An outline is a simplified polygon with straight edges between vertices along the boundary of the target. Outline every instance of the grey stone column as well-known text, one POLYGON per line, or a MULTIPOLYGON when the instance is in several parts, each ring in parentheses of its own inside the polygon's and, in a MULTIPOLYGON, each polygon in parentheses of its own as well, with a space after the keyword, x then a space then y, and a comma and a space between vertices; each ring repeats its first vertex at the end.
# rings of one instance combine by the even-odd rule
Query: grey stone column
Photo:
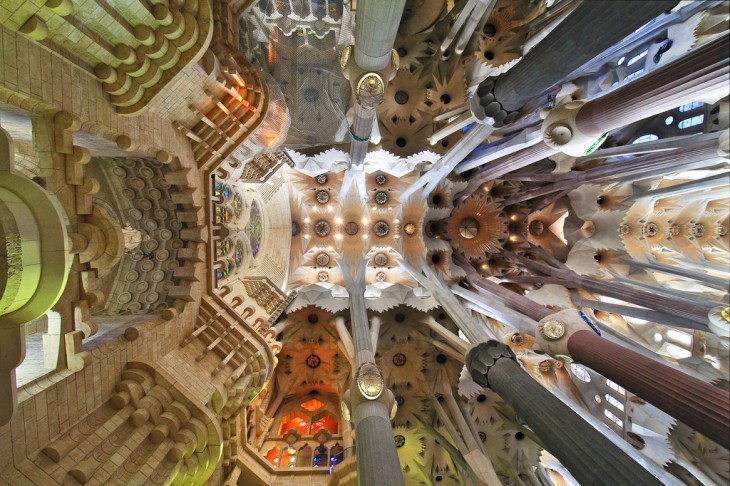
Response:
POLYGON ((556 456, 579 482, 586 485, 662 485, 662 481, 636 461, 627 453, 582 418, 573 410, 539 384, 520 367, 509 347, 497 341, 488 341, 471 349, 465 358, 466 366, 475 382, 496 392, 510 405, 544 443, 549 452, 556 456))
MULTIPOLYGON (((488 79, 481 83, 476 96, 487 115, 506 123, 513 121, 516 116, 504 118, 509 113, 516 113, 529 101, 541 95, 579 68, 659 15, 675 6, 678 1, 615 1, 591 0, 580 5, 510 70, 497 78, 488 79), (489 115, 491 103, 497 103, 492 111, 496 114, 501 111, 505 115, 489 115)), ((476 118, 483 119, 478 115, 474 109, 476 118)))
POLYGON ((358 474, 358 483, 362 486, 396 486, 405 484, 393 436, 388 407, 383 401, 363 401, 356 406, 354 416, 356 439, 356 447, 358 474))
POLYGON ((374 363, 374 352, 364 295, 365 284, 364 279, 364 261, 354 279, 347 264, 343 266, 343 274, 349 290, 351 326, 356 370, 353 386, 349 393, 355 427, 356 450, 359 484, 363 486, 397 486, 405 484, 397 451, 395 446, 390 419, 390 409, 394 400, 393 394, 383 385, 383 389, 379 396, 373 398, 362 393, 358 385, 358 375, 363 368, 373 368, 379 372, 382 380, 382 374, 374 363))
POLYGON ((405 0, 359 0, 356 15, 356 24, 354 57, 357 64, 361 69, 375 72, 383 70, 388 64, 396 35, 405 4, 405 0))
POLYGON ((376 110, 375 106, 363 106, 359 103, 356 103, 354 111, 354 119, 352 129, 353 141, 351 144, 350 155, 351 165, 359 166, 363 163, 369 147, 369 139, 372 133, 373 126, 376 116, 376 110))

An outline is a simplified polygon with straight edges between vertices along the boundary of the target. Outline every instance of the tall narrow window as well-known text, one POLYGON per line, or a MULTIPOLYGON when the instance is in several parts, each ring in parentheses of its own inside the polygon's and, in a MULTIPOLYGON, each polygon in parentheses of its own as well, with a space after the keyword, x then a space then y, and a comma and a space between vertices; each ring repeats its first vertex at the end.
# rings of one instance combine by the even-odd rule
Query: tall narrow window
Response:
POLYGON ((625 395, 625 389, 616 383, 610 380, 606 379, 606 383, 609 387, 610 388, 622 395, 625 395))
POLYGON ((704 114, 702 114, 680 121, 678 125, 679 129, 684 129, 699 125, 704 122, 704 114))
POLYGON ((637 62, 647 56, 648 50, 646 50, 634 56, 630 59, 629 60, 627 64, 627 67, 637 62))
POLYGON ((589 373, 582 367, 574 363, 570 365, 571 372, 580 380, 589 384, 591 380, 589 373))
POLYGON ((637 71, 626 76, 623 81, 627 81, 636 77, 644 73, 644 69, 641 69, 637 71))
POLYGON ((620 419, 614 414, 608 410, 604 409, 604 414, 607 418, 613 422, 621 428, 623 428, 623 421, 620 419))
POLYGON ((658 140, 658 136, 654 134, 646 134, 639 137, 632 142, 632 144, 635 144, 648 142, 658 140))
POLYGON ((622 411, 624 411, 624 405, 614 397, 609 394, 606 394, 605 397, 608 403, 609 403, 618 409, 622 411))

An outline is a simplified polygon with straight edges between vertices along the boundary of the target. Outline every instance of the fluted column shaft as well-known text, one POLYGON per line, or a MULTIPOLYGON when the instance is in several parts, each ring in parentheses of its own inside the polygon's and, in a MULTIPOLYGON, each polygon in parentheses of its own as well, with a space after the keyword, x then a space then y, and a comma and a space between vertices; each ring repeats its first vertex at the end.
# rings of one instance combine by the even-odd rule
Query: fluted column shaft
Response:
POLYGON ((360 0, 357 7, 354 57, 357 64, 361 69, 375 72, 383 70, 388 64, 402 14, 405 4, 405 0, 360 0))
POLYGON ((584 184, 598 183, 619 180, 628 181, 640 179, 646 179, 680 171, 694 169, 712 164, 713 159, 721 160, 718 150, 718 143, 716 139, 702 141, 695 145, 646 155, 621 162, 609 163, 580 172, 574 171, 565 173, 560 175, 550 174, 545 177, 533 176, 534 180, 546 179, 551 180, 563 178, 552 183, 528 190, 516 195, 508 201, 512 204, 557 192, 572 190, 584 184))
POLYGON ((474 271, 469 272, 469 268, 474 269, 468 263, 462 266, 467 272, 467 280, 473 287, 486 294, 495 297, 508 306, 530 317, 536 321, 540 320, 548 315, 552 314, 552 311, 544 306, 533 301, 526 296, 522 295, 503 287, 497 283, 481 277, 474 271))
POLYGON ((728 36, 724 35, 713 41, 660 68, 584 105, 576 117, 576 125, 583 134, 597 137, 610 130, 633 123, 695 100, 727 95, 730 78, 730 66, 728 66, 728 36))
POLYGON ((350 154, 352 165, 360 165, 363 163, 368 150, 370 137, 372 133, 373 126, 376 115, 376 111, 375 107, 367 107, 363 106, 359 103, 355 103, 354 118, 352 128, 352 132, 354 139, 351 145, 350 154))
POLYGON ((364 299, 364 295, 354 292, 350 292, 350 306, 351 326, 354 349, 356 366, 360 367, 363 363, 370 362, 374 362, 374 355, 372 342, 370 334, 370 328, 364 299))
POLYGON ((573 334, 568 341, 568 349, 572 358, 578 362, 591 368, 706 436, 726 448, 730 448, 730 393, 640 355, 600 337, 591 331, 581 330, 573 334))
POLYGON ((358 475, 358 485, 363 486, 396 486, 404 484, 403 475, 394 441, 388 408, 383 401, 363 401, 355 407, 354 416, 356 431, 356 448, 358 475))
POLYGON ((522 60, 506 73, 499 77, 494 88, 494 96, 506 111, 519 110, 529 101, 545 92, 570 74, 613 45, 634 32, 643 25, 676 5, 678 1, 598 1, 594 0, 580 5, 538 44, 527 53, 522 60), (576 49, 575 45, 580 45, 580 49, 576 49))
MULTIPOLYGON (((399 459, 393 438, 392 428, 389 415, 390 409, 383 393, 378 399, 372 400, 361 397, 354 397, 355 402, 353 415, 356 431, 356 448, 359 485, 364 486, 389 485, 403 485, 404 481, 399 459)), ((364 286, 349 288, 351 325, 355 356, 354 360, 358 370, 366 363, 374 363, 374 353, 364 296, 364 286)), ((356 383, 350 394, 361 394, 356 383)))
POLYGON ((591 292, 625 301, 631 303, 663 312, 671 312, 678 316, 706 325, 708 309, 706 305, 699 303, 694 303, 689 299, 681 299, 673 296, 661 295, 631 287, 619 282, 601 280, 578 274, 563 265, 560 269, 510 252, 504 251, 506 255, 522 264, 528 269, 560 279, 560 283, 568 288, 582 288, 591 292))
POLYGON ((469 183, 467 187, 463 192, 464 197, 470 195, 481 186, 484 182, 498 178, 508 173, 525 167, 557 153, 557 149, 550 147, 543 142, 539 142, 518 152, 506 156, 493 162, 477 171, 469 177, 469 183))
POLYGON ((494 340, 474 348, 467 354, 466 365, 472 377, 478 384, 489 387, 502 397, 540 438, 549 452, 556 456, 561 462, 581 484, 592 485, 636 484, 649 485, 662 485, 661 481, 634 460, 624 451, 537 382, 520 367, 510 349, 494 340))

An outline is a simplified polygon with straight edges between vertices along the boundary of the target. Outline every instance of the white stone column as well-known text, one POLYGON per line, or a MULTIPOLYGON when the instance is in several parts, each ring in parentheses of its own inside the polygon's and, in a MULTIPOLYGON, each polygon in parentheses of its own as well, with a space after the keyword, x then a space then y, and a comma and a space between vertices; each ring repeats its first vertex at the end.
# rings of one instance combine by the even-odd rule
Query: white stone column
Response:
POLYGON ((369 71, 381 71, 386 67, 391 58, 391 52, 405 4, 405 0, 360 0, 357 5, 354 56, 356 63, 361 69, 369 71))

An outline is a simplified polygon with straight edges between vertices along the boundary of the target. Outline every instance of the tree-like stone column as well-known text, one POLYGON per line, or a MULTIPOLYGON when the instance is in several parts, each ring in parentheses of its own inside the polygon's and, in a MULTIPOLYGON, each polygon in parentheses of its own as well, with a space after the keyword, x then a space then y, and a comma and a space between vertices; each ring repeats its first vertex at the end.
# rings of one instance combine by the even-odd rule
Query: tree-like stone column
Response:
POLYGON ((708 102, 728 96, 730 80, 729 54, 727 50, 728 36, 724 35, 659 68, 592 101, 576 100, 557 107, 547 114, 541 130, 545 143, 569 155, 579 157, 591 150, 598 139, 607 132, 662 113, 668 110, 699 99, 708 102))
POLYGON ((394 400, 394 396, 385 386, 383 374, 374 362, 374 353, 364 296, 365 284, 365 265, 363 260, 354 278, 348 261, 341 265, 343 275, 349 294, 352 337, 356 369, 353 386, 349 393, 349 405, 355 425, 358 479, 360 486, 391 485, 404 485, 403 475, 393 437, 390 415, 394 400))
POLYGON ((357 64, 361 69, 375 72, 383 70, 387 65, 391 57, 391 53, 406 0, 360 0, 357 7, 354 56, 357 64))
POLYGON ((529 101, 541 95, 588 62, 662 13, 674 7, 678 1, 646 1, 618 2, 592 1, 582 3, 564 20, 539 43, 524 56, 512 69, 496 78, 489 78, 481 83, 472 101, 472 111, 477 119, 482 120, 487 116, 499 122, 510 123, 516 119, 518 111, 529 101))
POLYGON ((610 440, 537 382, 521 368, 509 347, 496 341, 488 341, 473 348, 467 353, 465 361, 472 378, 479 385, 490 388, 500 395, 541 439, 550 453, 556 456, 581 484, 600 485, 628 484, 661 485, 662 481, 630 456, 628 452, 610 440))
POLYGON ((636 122, 697 99, 720 98, 727 95, 730 78, 730 68, 728 64, 728 34, 713 41, 654 71, 601 97, 587 103, 580 111, 576 118, 576 126, 584 135, 599 136, 609 130, 636 122))
POLYGON ((706 436, 726 448, 730 447, 730 393, 600 337, 586 326, 575 310, 565 310, 545 318, 538 323, 536 337, 542 349, 554 356, 565 355, 594 370, 706 436))

